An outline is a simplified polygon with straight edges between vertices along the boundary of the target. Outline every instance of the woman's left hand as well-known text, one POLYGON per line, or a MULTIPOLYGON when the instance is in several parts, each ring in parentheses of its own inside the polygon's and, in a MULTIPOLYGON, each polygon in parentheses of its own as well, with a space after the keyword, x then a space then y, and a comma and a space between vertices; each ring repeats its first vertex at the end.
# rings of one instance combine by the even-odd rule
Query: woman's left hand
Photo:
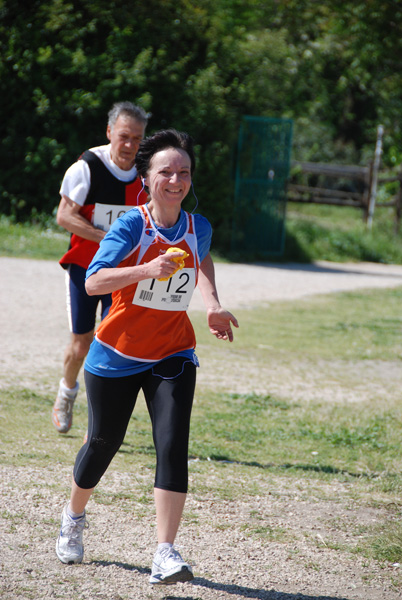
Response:
POLYGON ((208 325, 211 332, 218 339, 224 340, 228 339, 231 343, 234 338, 232 329, 232 325, 237 328, 239 327, 237 319, 228 311, 220 307, 207 310, 207 317, 208 325))

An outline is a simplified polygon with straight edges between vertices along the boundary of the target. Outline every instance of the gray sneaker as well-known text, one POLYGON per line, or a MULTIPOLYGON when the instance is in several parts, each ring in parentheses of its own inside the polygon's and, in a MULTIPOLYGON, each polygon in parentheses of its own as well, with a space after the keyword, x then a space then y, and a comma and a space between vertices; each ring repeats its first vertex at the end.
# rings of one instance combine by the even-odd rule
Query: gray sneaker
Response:
POLYGON ((74 519, 69 516, 67 512, 67 507, 65 507, 62 514, 60 534, 56 543, 56 553, 61 562, 68 564, 76 564, 82 562, 84 553, 83 541, 82 540, 84 528, 88 527, 85 515, 77 519, 74 519))
POLYGON ((191 566, 183 560, 179 552, 172 547, 168 547, 159 552, 158 550, 153 558, 152 571, 149 583, 154 584, 159 584, 163 585, 174 584, 178 582, 186 582, 192 580, 194 577, 191 566))
POLYGON ((63 385, 61 380, 59 385, 59 389, 57 397, 52 410, 52 421, 56 429, 61 433, 67 433, 71 427, 72 421, 73 406, 78 393, 79 385, 77 381, 75 388, 68 392, 65 390, 69 389, 63 385))

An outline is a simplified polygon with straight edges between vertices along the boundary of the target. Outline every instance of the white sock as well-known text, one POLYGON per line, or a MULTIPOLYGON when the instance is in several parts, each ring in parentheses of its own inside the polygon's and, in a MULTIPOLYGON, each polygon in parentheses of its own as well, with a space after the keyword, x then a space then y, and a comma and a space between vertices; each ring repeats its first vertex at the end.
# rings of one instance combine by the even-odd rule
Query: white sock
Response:
POLYGON ((64 394, 69 396, 73 396, 77 394, 79 388, 79 384, 77 380, 76 385, 75 384, 74 388, 70 388, 66 386, 64 378, 62 378, 60 382, 60 387, 64 394))
POLYGON ((85 514, 85 510, 81 513, 74 513, 71 509, 69 504, 67 508, 67 513, 72 519, 76 520, 84 516, 85 514))
POLYGON ((173 544, 167 542, 163 543, 158 544, 158 546, 157 551, 160 552, 165 549, 174 547, 173 546, 173 544))

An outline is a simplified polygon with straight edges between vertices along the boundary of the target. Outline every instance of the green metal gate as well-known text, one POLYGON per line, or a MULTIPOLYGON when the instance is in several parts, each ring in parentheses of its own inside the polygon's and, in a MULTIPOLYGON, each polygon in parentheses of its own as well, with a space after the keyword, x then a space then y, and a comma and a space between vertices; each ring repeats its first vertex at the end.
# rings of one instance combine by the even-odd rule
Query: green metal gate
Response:
POLYGON ((286 204, 286 185, 289 175, 293 121, 288 119, 244 116, 239 131, 235 186, 234 213, 232 239, 232 251, 250 253, 259 256, 281 255, 284 247, 286 204))

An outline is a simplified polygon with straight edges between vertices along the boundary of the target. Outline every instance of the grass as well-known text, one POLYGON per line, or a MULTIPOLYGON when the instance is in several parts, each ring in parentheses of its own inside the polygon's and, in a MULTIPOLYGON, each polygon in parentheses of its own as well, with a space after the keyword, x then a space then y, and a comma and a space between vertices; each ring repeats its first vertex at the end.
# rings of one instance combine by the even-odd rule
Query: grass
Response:
POLYGON ((362 218, 362 212, 356 209, 348 207, 342 207, 289 203, 287 208, 285 249, 283 259, 288 261, 309 262, 316 260, 325 260, 338 262, 353 261, 362 261, 388 263, 402 263, 402 228, 399 232, 395 231, 394 209, 378 208, 374 215, 372 230, 368 229, 362 218))
POLYGON ((361 410, 356 408, 315 403, 307 407, 302 404, 287 404, 276 402, 269 396, 207 394, 202 396, 194 416, 192 449, 193 455, 205 460, 226 461, 279 472, 292 471, 300 476, 303 472, 314 477, 337 476, 351 480, 363 477, 382 490, 389 475, 395 493, 402 492, 402 479, 394 477, 401 465, 398 452, 402 411, 396 406, 376 414, 376 406, 365 406, 365 418, 360 417, 361 410), (212 406, 219 406, 219 410, 214 410, 212 406))
POLYGON ((69 239, 69 234, 57 226, 50 218, 44 227, 43 223, 34 225, 30 224, 14 223, 9 219, 4 216, 0 218, 0 256, 21 257, 25 258, 55 260, 59 260, 66 251, 68 247, 69 239))
MULTIPOLYGON (((251 313, 248 334, 258 336, 261 341, 275 342, 275 352, 300 356, 300 347, 310 357, 325 359, 359 360, 364 359, 386 359, 402 356, 402 316, 399 311, 402 299, 402 288, 387 291, 387 310, 378 310, 384 297, 382 291, 345 293, 342 297, 342 301, 334 302, 332 296, 318 296, 306 302, 301 300, 295 308, 290 320, 287 305, 283 304, 276 307, 275 314, 270 309, 266 309, 262 321, 256 313, 251 313)), ((268 352, 263 348, 259 349, 263 352, 268 352)), ((273 350, 267 350, 270 355, 273 350)))

